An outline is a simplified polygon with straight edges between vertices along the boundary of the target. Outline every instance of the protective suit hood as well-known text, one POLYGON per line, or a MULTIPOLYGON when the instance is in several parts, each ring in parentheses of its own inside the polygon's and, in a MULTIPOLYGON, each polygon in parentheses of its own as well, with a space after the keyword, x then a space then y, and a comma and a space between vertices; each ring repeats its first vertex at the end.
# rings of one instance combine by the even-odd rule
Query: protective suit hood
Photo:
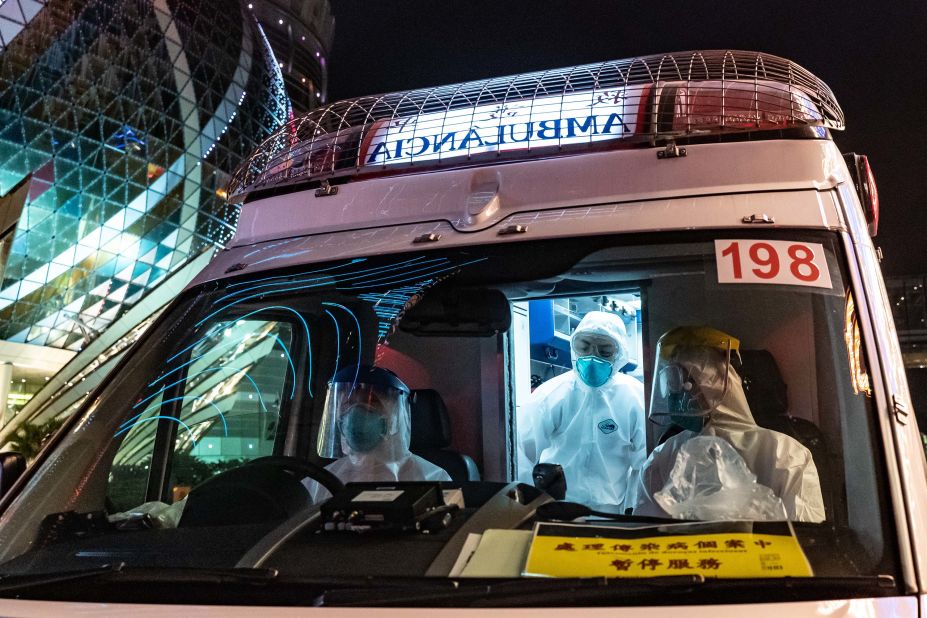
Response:
MULTIPOLYGON (((606 382, 616 378, 629 359, 629 349, 625 326, 621 319, 615 314, 599 311, 590 311, 584 316, 571 336, 571 359, 575 371, 577 367, 577 361, 587 353, 595 355, 593 350, 586 351, 580 349, 585 338, 601 339, 610 343, 614 348, 614 355, 606 359, 611 366, 611 374, 606 382)), ((578 380, 578 386, 589 389, 600 388, 587 385, 583 380, 578 380)))
POLYGON ((728 368, 729 377, 728 388, 720 404, 710 412, 708 422, 710 426, 723 431, 743 431, 756 428, 756 423, 749 408, 741 377, 733 368, 728 368))

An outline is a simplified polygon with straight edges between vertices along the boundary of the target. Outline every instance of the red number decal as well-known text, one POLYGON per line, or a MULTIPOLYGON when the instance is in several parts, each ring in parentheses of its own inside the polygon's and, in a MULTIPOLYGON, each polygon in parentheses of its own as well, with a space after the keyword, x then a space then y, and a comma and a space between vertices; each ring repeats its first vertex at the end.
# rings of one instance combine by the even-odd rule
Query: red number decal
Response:
POLYGON ((742 279, 742 274, 739 251, 739 243, 734 242, 721 252, 721 256, 732 256, 733 274, 734 279, 742 279))
POLYGON ((756 243, 750 246, 749 255, 751 260, 757 265, 767 269, 759 268, 755 268, 751 270, 756 276, 762 279, 773 279, 779 274, 779 259, 774 247, 766 243, 756 243), (765 257, 760 256, 761 251, 765 252, 765 257))
POLYGON ((820 275, 820 269, 813 263, 814 255, 813 251, 804 245, 790 245, 788 249, 788 254, 791 259, 790 270, 793 276, 802 281, 807 282, 812 282, 818 279, 820 275), (802 274, 803 267, 807 267, 807 274, 802 274))

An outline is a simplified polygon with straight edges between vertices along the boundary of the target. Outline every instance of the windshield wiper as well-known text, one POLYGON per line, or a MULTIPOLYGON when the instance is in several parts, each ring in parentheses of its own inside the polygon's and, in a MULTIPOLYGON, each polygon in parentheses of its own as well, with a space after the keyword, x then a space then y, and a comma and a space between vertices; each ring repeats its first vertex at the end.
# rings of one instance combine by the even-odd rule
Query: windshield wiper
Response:
POLYGON ((0 576, 0 595, 12 592, 17 592, 88 579, 130 579, 134 581, 153 582, 157 581, 219 583, 264 582, 277 578, 278 572, 274 569, 257 569, 240 568, 218 569, 143 567, 126 567, 124 562, 83 569, 21 574, 8 574, 0 576))
MULTIPOLYGON (((877 594, 876 589, 895 589, 894 578, 888 575, 868 576, 749 579, 707 579, 698 574, 643 578, 590 578, 479 580, 441 580, 441 585, 430 585, 426 582, 414 587, 387 586, 375 588, 340 587, 326 590, 317 598, 316 605, 345 607, 362 606, 392 607, 433 606, 547 606, 604 601, 632 600, 649 604, 678 604, 678 595, 702 593, 702 602, 718 602, 718 591, 728 592, 725 602, 746 602, 755 598, 759 590, 777 591, 776 601, 791 600, 811 591, 848 594, 862 590, 877 594)), ((686 603, 697 601, 690 596, 686 603)))
POLYGON ((474 601, 507 599, 515 604, 545 605, 553 596, 556 600, 573 599, 578 592, 583 592, 620 591, 621 596, 648 593, 661 589, 687 590, 703 584, 706 580, 699 574, 629 579, 585 578, 478 580, 438 580, 435 585, 421 584, 413 587, 351 588, 343 587, 327 590, 319 597, 318 604, 326 606, 412 606, 423 603, 432 604, 450 601, 455 605, 474 601))
POLYGON ((18 590, 94 578, 104 575, 120 572, 124 567, 124 563, 107 564, 85 569, 46 572, 34 574, 7 574, 0 576, 0 594, 18 590))
POLYGON ((554 606, 579 603, 628 602, 660 605, 680 603, 679 595, 688 595, 686 603, 718 602, 718 591, 725 591, 725 602, 750 602, 762 590, 775 592, 775 601, 800 600, 825 591, 830 596, 882 596, 895 589, 895 579, 888 575, 868 576, 747 579, 707 579, 699 574, 638 578, 530 578, 508 579, 381 578, 366 576, 351 578, 280 576, 276 569, 132 567, 119 563, 85 569, 33 574, 0 576, 0 596, 25 594, 69 598, 97 599, 105 586, 109 586, 108 599, 137 602, 143 593, 136 584, 154 584, 144 589, 150 598, 161 598, 162 590, 171 590, 180 601, 198 602, 206 595, 225 594, 231 602, 255 603, 270 593, 275 603, 324 606, 406 606, 554 606), (91 580, 94 586, 72 586, 91 580), (176 584, 188 584, 186 589, 176 584))

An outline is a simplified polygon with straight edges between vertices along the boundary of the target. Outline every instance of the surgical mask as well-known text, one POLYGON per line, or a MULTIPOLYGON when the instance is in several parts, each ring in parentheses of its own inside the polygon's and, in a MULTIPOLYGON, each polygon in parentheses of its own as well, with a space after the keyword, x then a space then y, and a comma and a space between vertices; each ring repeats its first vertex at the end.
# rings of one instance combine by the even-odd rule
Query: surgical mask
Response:
POLYGON ((356 452, 368 452, 377 447, 387 435, 387 420, 374 409, 362 404, 353 404, 342 417, 341 426, 342 434, 349 447, 356 452))
POLYGON ((613 370, 613 365, 609 362, 595 356, 585 356, 577 359, 575 363, 577 372, 581 380, 587 385, 594 388, 602 386, 608 381, 612 374, 613 370))

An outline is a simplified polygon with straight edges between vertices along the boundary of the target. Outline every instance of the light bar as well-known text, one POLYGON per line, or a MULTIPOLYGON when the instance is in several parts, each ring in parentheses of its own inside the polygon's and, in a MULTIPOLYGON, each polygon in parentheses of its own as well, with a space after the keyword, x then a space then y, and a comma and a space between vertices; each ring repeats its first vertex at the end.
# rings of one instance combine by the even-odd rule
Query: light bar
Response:
POLYGON ((234 173, 228 191, 232 201, 240 201, 250 192, 342 176, 485 162, 503 158, 524 158, 585 149, 649 144, 670 139, 736 132, 818 127, 817 136, 824 137, 827 129, 843 129, 843 115, 829 88, 807 70, 785 59, 761 53, 733 51, 703 51, 643 57, 336 102, 288 122, 267 139, 234 173))
POLYGON ((563 146, 626 138, 638 134, 637 118, 644 92, 640 86, 609 91, 597 90, 466 108, 420 115, 408 119, 376 121, 359 149, 358 166, 364 168, 380 165, 410 164, 551 146, 563 146))

